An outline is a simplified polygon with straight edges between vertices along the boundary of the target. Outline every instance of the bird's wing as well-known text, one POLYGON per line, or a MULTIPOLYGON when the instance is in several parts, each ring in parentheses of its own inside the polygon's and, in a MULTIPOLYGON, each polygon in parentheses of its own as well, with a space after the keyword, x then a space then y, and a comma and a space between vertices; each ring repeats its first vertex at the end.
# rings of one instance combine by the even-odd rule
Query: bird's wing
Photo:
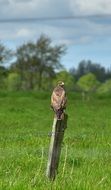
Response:
POLYGON ((67 97, 65 91, 62 97, 62 105, 61 103, 62 108, 65 108, 67 103, 67 97))

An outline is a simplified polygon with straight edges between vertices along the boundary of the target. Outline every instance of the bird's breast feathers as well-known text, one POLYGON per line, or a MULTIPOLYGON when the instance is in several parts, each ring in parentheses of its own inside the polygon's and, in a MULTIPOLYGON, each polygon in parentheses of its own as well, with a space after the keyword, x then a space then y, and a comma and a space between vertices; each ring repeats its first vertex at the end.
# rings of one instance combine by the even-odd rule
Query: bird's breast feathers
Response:
POLYGON ((52 94, 51 99, 51 104, 54 109, 59 109, 64 106, 64 105, 66 102, 65 90, 63 89, 55 89, 52 94))

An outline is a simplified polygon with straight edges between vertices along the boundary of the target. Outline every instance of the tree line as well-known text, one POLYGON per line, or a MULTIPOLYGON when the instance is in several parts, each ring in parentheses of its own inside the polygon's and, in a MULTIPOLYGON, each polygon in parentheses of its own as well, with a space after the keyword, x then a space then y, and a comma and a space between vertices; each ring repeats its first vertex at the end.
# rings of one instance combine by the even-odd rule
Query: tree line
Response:
POLYGON ((62 80, 65 82, 67 90, 85 92, 104 91, 104 89, 108 89, 110 92, 111 76, 111 69, 107 69, 100 65, 101 64, 94 63, 90 60, 83 60, 79 63, 77 68, 73 67, 68 72, 61 63, 61 57, 65 54, 67 50, 66 46, 62 44, 60 45, 54 45, 50 38, 42 34, 36 42, 27 42, 16 48, 16 51, 14 52, 6 47, 0 42, 0 89, 11 90, 49 90, 56 85, 57 81, 62 80), (5 66, 6 62, 11 62, 9 67, 5 66))

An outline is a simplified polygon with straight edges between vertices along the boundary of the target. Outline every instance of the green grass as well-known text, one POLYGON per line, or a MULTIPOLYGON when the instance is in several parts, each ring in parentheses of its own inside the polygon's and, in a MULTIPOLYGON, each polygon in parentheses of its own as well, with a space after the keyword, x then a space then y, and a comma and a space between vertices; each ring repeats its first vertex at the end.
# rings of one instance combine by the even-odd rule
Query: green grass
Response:
POLYGON ((46 177, 46 170, 48 155, 48 151, 50 140, 48 133, 51 132, 51 128, 53 120, 53 114, 50 108, 50 93, 42 93, 30 92, 8 93, 0 93, 0 190, 69 190, 110 190, 111 188, 111 99, 97 99, 92 98, 89 102, 82 102, 80 98, 72 94, 69 97, 67 111, 69 116, 68 123, 68 127, 65 132, 64 141, 63 139, 62 149, 58 173, 54 182, 49 181, 46 177))

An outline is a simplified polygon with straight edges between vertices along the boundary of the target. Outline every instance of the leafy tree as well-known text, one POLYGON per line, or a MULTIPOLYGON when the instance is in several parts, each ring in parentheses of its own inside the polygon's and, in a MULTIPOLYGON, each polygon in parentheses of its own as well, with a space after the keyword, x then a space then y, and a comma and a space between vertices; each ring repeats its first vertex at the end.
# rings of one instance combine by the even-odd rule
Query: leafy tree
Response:
POLYGON ((17 73, 9 73, 9 74, 6 81, 7 89, 10 91, 12 91, 15 90, 13 91, 18 90, 21 88, 21 84, 20 75, 17 73))
POLYGON ((111 79, 111 68, 109 69, 107 69, 106 72, 106 77, 105 78, 106 80, 111 79))
POLYGON ((26 84, 26 89, 29 85, 29 88, 33 88, 33 79, 34 75, 33 74, 37 69, 37 60, 35 65, 35 59, 34 59, 36 56, 36 49, 35 44, 34 44, 30 42, 26 43, 28 44, 24 44, 18 48, 17 47, 16 55, 17 59, 16 62, 14 62, 11 66, 11 70, 12 72, 16 72, 20 74, 21 80, 24 84, 26 84), (26 82, 26 80, 28 84, 27 86, 26 82))
POLYGON ((61 68, 62 68, 62 66, 60 62, 61 55, 65 53, 65 46, 63 45, 56 46, 58 45, 52 46, 51 43, 51 39, 43 35, 41 35, 37 42, 36 47, 37 47, 38 59, 39 64, 38 68, 39 78, 39 82, 38 80, 39 84, 39 88, 41 88, 42 82, 42 78, 44 73, 45 73, 50 76, 53 77, 54 75, 55 70, 57 70, 61 68))
POLYGON ((105 83, 101 84, 97 90, 97 94, 101 94, 99 95, 104 94, 111 93, 111 78, 109 81, 108 79, 105 83))
POLYGON ((3 66, 0 66, 0 78, 2 78, 6 77, 8 73, 8 69, 3 66))
POLYGON ((11 58, 12 53, 11 50, 10 50, 7 48, 1 43, 0 44, 0 64, 2 64, 11 58))
POLYGON ((79 64, 77 70, 77 74, 76 74, 78 79, 82 76, 86 74, 86 64, 85 60, 82 60, 79 64))
POLYGON ((94 74, 90 73, 89 73, 85 75, 84 75, 81 77, 80 78, 77 83, 77 84, 82 92, 82 94, 83 100, 85 98, 86 94, 88 94, 88 98, 89 98, 89 94, 90 92, 94 92, 96 89, 99 83, 96 78, 94 74))
POLYGON ((8 68, 7 70, 4 66, 0 66, 0 86, 1 90, 3 88, 5 88, 5 80, 8 74, 8 68))
POLYGON ((7 69, 2 65, 5 63, 7 63, 5 62, 10 60, 12 56, 11 57, 12 53, 12 52, 1 43, 0 44, 0 88, 4 88, 5 86, 5 79, 8 73, 8 69, 7 69))
POLYGON ((53 80, 55 79, 56 75, 55 70, 52 69, 54 68, 48 67, 47 67, 42 76, 42 89, 47 90, 52 88, 53 84, 53 80))
MULTIPOLYGON (((87 60, 82 60, 79 64, 77 69, 72 68, 70 72, 71 72, 74 77, 75 75, 75 77, 77 80, 82 76, 89 73, 93 73, 96 77, 98 81, 103 82, 108 78, 108 75, 104 67, 99 64, 93 63, 93 62, 89 60, 85 61, 87 60)), ((111 73, 110 71, 110 75, 111 77, 111 73)))
POLYGON ((90 72, 92 73, 96 76, 97 80, 101 81, 99 82, 104 82, 106 78, 106 72, 104 67, 99 64, 93 63, 90 61, 88 61, 86 66, 87 72, 87 73, 90 72))
POLYGON ((60 61, 61 55, 65 53, 65 46, 61 45, 57 46, 58 45, 52 46, 50 38, 46 37, 45 35, 41 35, 39 39, 38 39, 36 43, 29 42, 26 44, 24 44, 18 48, 16 54, 17 60, 12 66, 13 69, 21 75, 21 80, 26 81, 29 83, 29 88, 31 89, 34 87, 35 83, 38 83, 38 88, 41 89, 42 87, 42 82, 44 77, 49 77, 50 79, 54 77, 55 75, 55 70, 59 69, 63 66, 60 63, 60 61))

